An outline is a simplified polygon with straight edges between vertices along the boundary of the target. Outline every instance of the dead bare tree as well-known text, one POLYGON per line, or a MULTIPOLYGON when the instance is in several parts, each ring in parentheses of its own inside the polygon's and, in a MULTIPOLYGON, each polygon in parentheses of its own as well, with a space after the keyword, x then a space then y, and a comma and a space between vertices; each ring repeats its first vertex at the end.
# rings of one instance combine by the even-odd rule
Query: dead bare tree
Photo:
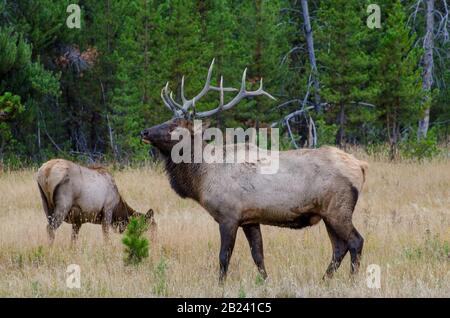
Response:
MULTIPOLYGON (((310 111, 320 109, 322 110, 328 104, 320 102, 320 97, 317 93, 317 89, 315 89, 316 96, 315 97, 315 103, 309 101, 312 86, 318 84, 314 76, 313 69, 311 69, 306 86, 306 91, 303 98, 294 98, 284 102, 272 110, 279 110, 283 108, 286 108, 291 105, 298 105, 296 109, 276 122, 272 123, 272 128, 280 125, 285 126, 292 145, 296 149, 304 147, 308 147, 313 148, 317 146, 317 142, 316 127, 313 119, 310 115, 310 111), (296 139, 292 124, 297 124, 297 130, 300 130, 306 126, 308 133, 306 137, 306 143, 300 144, 296 139), (319 102, 319 105, 315 104, 319 102)), ((284 63, 290 53, 296 49, 301 49, 301 47, 296 47, 288 52, 281 63, 284 63)), ((301 12, 298 10, 291 9, 292 11, 301 12)), ((314 59, 314 66, 315 62, 315 56, 314 59)))
MULTIPOLYGON (((293 111, 280 120, 281 124, 285 127, 289 136, 291 143, 294 148, 308 147, 313 148, 317 146, 317 138, 315 125, 314 121, 310 115, 310 111, 314 110, 319 113, 325 104, 321 103, 320 88, 314 45, 313 35, 310 18, 310 14, 307 0, 300 0, 301 9, 289 8, 282 9, 282 11, 291 12, 302 15, 303 19, 303 27, 305 35, 307 49, 310 65, 310 73, 308 79, 306 91, 302 99, 296 98, 281 104, 275 109, 280 109, 293 104, 297 104, 298 108, 293 111), (307 140, 301 144, 294 135, 295 130, 299 131, 302 130, 307 130, 307 136, 300 136, 307 140), (311 91, 314 91, 313 103, 308 102, 311 96, 311 91), (294 123, 296 129, 294 129, 294 123)), ((303 50, 304 45, 296 45, 282 58, 282 63, 285 63, 289 55, 299 50, 303 50)), ((278 123, 274 123, 272 126, 278 125, 278 123)))
POLYGON ((320 87, 319 83, 317 67, 315 54, 314 47, 313 34, 310 19, 308 4, 307 0, 301 0, 302 11, 303 15, 304 23, 304 28, 307 45, 309 59, 311 66, 312 75, 314 86, 314 90, 315 110, 319 112, 321 109, 320 96, 319 91, 320 87))
POLYGON ((424 11, 425 13, 425 35, 419 40, 423 40, 422 46, 424 50, 423 61, 422 59, 423 69, 423 82, 422 86, 424 93, 424 103, 426 106, 423 118, 419 121, 418 138, 422 138, 426 137, 429 128, 430 120, 430 113, 431 91, 434 84, 435 57, 436 55, 439 59, 448 58, 448 52, 446 56, 442 56, 439 49, 436 45, 436 41, 443 43, 449 42, 449 9, 448 0, 441 0, 436 3, 435 0, 417 0, 412 7, 412 13, 409 19, 415 22, 419 12, 424 11))
MULTIPOLYGON (((427 103, 430 98, 431 90, 433 82, 433 64, 434 66, 433 58, 434 36, 434 0, 426 0, 426 32, 423 45, 424 49, 423 66, 424 64, 423 77, 423 88, 425 95, 425 102, 427 103)), ((426 137, 429 126, 430 106, 427 106, 423 119, 419 123, 419 129, 418 133, 420 138, 426 137)))

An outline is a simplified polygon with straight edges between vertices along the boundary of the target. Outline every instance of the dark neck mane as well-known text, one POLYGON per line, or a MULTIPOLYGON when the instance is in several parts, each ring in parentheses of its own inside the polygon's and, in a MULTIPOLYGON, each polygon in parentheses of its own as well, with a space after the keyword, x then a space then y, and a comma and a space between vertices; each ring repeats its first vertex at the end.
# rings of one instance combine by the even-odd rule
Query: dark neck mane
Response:
POLYGON ((119 203, 116 206, 113 212, 113 221, 124 220, 128 220, 128 218, 136 214, 137 212, 133 209, 120 197, 119 203))
POLYGON ((200 190, 203 173, 202 164, 198 163, 175 163, 171 160, 170 156, 164 156, 166 171, 168 175, 170 183, 175 192, 183 198, 190 198, 196 200, 198 203, 200 200, 200 190))

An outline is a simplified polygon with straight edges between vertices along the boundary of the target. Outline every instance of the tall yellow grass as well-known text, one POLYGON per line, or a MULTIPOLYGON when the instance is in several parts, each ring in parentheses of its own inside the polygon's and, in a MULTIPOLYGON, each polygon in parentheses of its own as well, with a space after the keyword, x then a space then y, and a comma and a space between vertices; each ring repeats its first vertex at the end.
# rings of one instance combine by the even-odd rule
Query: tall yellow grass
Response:
POLYGON ((158 232, 156 241, 151 242, 150 257, 137 267, 123 265, 123 251, 120 234, 113 234, 111 244, 104 244, 100 226, 85 224, 81 229, 79 242, 75 248, 70 247, 70 225, 65 224, 57 231, 55 245, 51 248, 47 245, 46 221, 34 177, 33 170, 0 174, 0 296, 37 297, 57 296, 68 297, 74 296, 83 297, 125 296, 146 297, 163 296, 186 297, 335 297, 398 297, 402 296, 423 297, 450 297, 450 259, 449 250, 450 234, 450 162, 436 161, 425 163, 390 163, 371 160, 365 188, 354 214, 354 223, 365 239, 361 272, 352 279, 349 274, 349 255, 345 258, 335 278, 329 281, 320 280, 331 258, 331 247, 323 223, 305 230, 292 230, 266 226, 262 228, 269 279, 264 283, 259 280, 243 232, 239 232, 226 283, 222 288, 218 283, 218 258, 219 242, 218 225, 196 202, 180 199, 171 189, 162 170, 149 167, 114 172, 119 189, 129 204, 140 211, 146 211, 150 206, 157 212, 158 232), (81 289, 66 288, 66 267, 73 263, 81 266, 81 289), (365 269, 370 264, 378 264, 381 268, 381 289, 367 288, 365 269))

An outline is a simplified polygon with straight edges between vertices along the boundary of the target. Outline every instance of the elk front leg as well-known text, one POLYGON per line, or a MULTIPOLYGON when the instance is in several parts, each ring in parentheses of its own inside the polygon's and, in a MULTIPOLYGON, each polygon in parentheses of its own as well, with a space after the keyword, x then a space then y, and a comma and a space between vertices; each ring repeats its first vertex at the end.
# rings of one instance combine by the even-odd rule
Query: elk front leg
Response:
POLYGON ((267 275, 264 263, 263 242, 260 228, 260 224, 250 224, 244 225, 242 227, 249 243, 252 256, 255 263, 261 276, 265 279, 267 278, 267 275))
POLYGON ((55 212, 53 215, 48 217, 48 221, 49 223, 47 226, 47 232, 50 246, 51 245, 53 245, 55 237, 55 233, 56 229, 60 227, 64 219, 65 215, 67 215, 67 213, 69 209, 67 208, 57 208, 56 207, 55 212))
POLYGON ((104 238, 105 243, 109 243, 109 229, 112 223, 112 211, 105 211, 102 222, 102 230, 104 238))
POLYGON ((220 268, 219 283, 223 284, 226 278, 229 262, 234 248, 236 237, 238 227, 237 224, 231 223, 221 223, 219 226, 220 229, 221 245, 219 257, 220 264, 220 268))
POLYGON ((72 233, 71 242, 72 246, 74 246, 78 239, 78 237, 79 231, 81 227, 81 223, 73 223, 72 226, 72 233))

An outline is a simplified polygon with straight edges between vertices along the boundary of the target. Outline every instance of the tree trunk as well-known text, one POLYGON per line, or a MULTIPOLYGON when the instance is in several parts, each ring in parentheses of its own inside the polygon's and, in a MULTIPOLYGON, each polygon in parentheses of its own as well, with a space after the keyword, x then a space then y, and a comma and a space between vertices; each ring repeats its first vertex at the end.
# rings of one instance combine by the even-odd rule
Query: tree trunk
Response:
MULTIPOLYGON (((144 10, 145 14, 144 21, 144 74, 147 75, 148 73, 149 64, 148 51, 148 36, 149 26, 148 7, 147 0, 144 0, 144 10)), ((147 88, 147 83, 143 83, 143 96, 142 100, 144 104, 148 104, 149 100, 149 98, 147 88)))
POLYGON ((344 146, 343 145, 344 138, 344 134, 345 114, 345 106, 343 103, 339 105, 340 108, 338 118, 339 129, 336 138, 336 144, 340 147, 344 146))
POLYGON ((37 136, 38 153, 38 158, 41 159, 42 159, 41 142, 41 135, 40 124, 39 115, 37 115, 36 122, 37 134, 36 138, 37 136))
POLYGON ((391 161, 397 159, 398 155, 398 145, 400 137, 400 127, 399 127, 396 119, 394 115, 394 119, 392 121, 391 135, 389 139, 390 139, 390 154, 389 156, 391 161))
POLYGON ((318 77, 317 67, 315 54, 314 47, 313 35, 311 26, 309 13, 308 4, 307 0, 301 0, 301 3, 304 21, 305 37, 306 37, 309 59, 313 76, 315 95, 314 94, 315 100, 315 110, 319 112, 321 111, 319 90, 320 88, 318 77))
POLYGON ((419 122, 418 139, 426 137, 428 131, 429 125, 430 109, 431 105, 429 105, 432 85, 433 83, 433 60, 434 38, 433 32, 434 26, 434 0, 426 0, 426 32, 424 40, 424 56, 423 63, 424 67, 423 74, 423 89, 425 96, 425 102, 427 105, 423 119, 419 122))

